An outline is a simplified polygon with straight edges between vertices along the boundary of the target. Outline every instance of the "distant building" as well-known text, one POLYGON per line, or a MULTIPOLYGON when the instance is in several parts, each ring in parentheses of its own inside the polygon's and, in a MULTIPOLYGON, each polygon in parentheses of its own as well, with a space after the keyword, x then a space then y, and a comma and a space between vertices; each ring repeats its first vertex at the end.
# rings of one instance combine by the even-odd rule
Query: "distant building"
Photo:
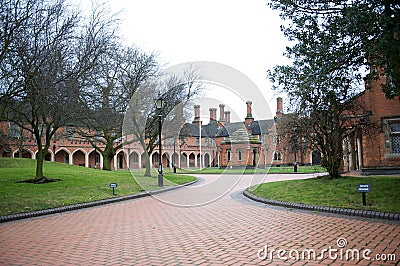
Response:
MULTIPOLYGON (((317 165, 321 163, 321 152, 309 149, 305 139, 296 139, 297 144, 294 149, 286 137, 280 134, 281 119, 289 115, 283 113, 283 103, 282 98, 278 98, 276 115, 274 119, 255 120, 252 113, 252 101, 247 101, 245 106, 247 114, 242 122, 231 122, 230 111, 225 110, 225 104, 219 104, 219 117, 217 121, 217 108, 210 108, 209 123, 204 125, 200 118, 200 105, 194 105, 194 120, 190 123, 183 123, 177 139, 164 139, 162 157, 158 153, 156 148, 150 156, 151 165, 157 167, 161 158, 164 167, 172 168, 174 163, 178 168, 195 168, 214 167, 245 168, 292 165, 296 162, 299 165, 317 165)), ((369 174, 379 172, 392 173, 400 173, 400 102, 398 98, 391 100, 386 99, 377 81, 372 87, 350 100, 356 101, 360 108, 359 112, 353 115, 355 119, 350 119, 345 140, 343 144, 344 154, 342 170, 346 171, 359 170, 364 174, 369 174), (365 119, 373 121, 378 129, 367 133, 361 129, 360 123, 365 123, 365 119)), ((69 127, 63 127, 57 131, 52 141, 52 145, 46 156, 46 160, 101 169, 103 161, 102 156, 86 141, 72 134, 73 130, 69 127)), ((0 154, 4 157, 19 157, 19 151, 18 147, 22 148, 22 157, 35 159, 37 150, 34 136, 23 132, 14 124, 9 122, 1 122, 0 129, 3 134, 0 138, 0 154)), ((145 153, 139 143, 132 143, 117 151, 111 164, 113 169, 136 169, 145 167, 145 153)))

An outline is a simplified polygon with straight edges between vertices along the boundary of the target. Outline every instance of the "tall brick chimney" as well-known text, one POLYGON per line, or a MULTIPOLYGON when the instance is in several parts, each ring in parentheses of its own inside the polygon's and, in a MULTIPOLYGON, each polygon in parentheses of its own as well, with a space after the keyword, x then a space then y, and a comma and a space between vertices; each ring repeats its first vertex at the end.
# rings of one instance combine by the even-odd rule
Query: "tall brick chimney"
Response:
POLYGON ((210 120, 209 124, 213 124, 217 123, 217 118, 216 120, 217 114, 216 115, 217 111, 217 108, 209 108, 210 116, 210 120))
POLYGON ((195 124, 196 124, 200 127, 202 123, 202 121, 200 119, 200 105, 194 105, 194 119, 192 123, 195 124))
POLYGON ((220 117, 219 121, 221 122, 225 122, 226 121, 225 118, 224 107, 226 106, 223 104, 219 104, 220 110, 220 117))
POLYGON ((230 123, 230 113, 232 112, 228 111, 225 111, 224 114, 225 114, 225 118, 227 123, 230 123))
POLYGON ((252 103, 251 101, 247 101, 246 103, 247 107, 247 115, 245 119, 245 125, 248 126, 254 121, 254 119, 252 115, 252 103))
POLYGON ((278 97, 277 99, 277 103, 276 118, 280 119, 282 117, 283 113, 283 101, 281 97, 278 97))

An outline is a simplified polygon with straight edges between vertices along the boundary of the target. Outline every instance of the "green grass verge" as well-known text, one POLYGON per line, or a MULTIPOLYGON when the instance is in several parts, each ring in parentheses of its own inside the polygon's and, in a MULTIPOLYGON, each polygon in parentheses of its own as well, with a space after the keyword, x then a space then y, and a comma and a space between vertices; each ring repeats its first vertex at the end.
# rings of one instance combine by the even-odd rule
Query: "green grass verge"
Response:
POLYGON ((267 183, 249 188, 248 191, 257 196, 269 199, 314 205, 377 211, 385 212, 400 213, 400 202, 399 198, 400 176, 370 176, 368 177, 344 177, 337 179, 329 179, 326 177, 301 180, 283 181, 267 183), (371 184, 371 192, 366 194, 367 202, 367 206, 362 206, 362 193, 357 192, 357 186, 362 183, 366 183, 371 184))
MULTIPOLYGON (((293 173, 294 171, 293 166, 286 166, 284 167, 272 167, 264 169, 231 169, 227 168, 225 169, 221 169, 216 167, 204 168, 200 170, 195 168, 183 169, 177 169, 177 173, 188 174, 219 174, 223 173, 230 174, 264 174, 268 173, 272 174, 277 173, 293 173)), ((326 172, 325 168, 318 166, 298 166, 298 173, 317 173, 326 172)), ((168 170, 169 173, 173 170, 168 170)))
MULTIPOLYGON (((35 172, 36 160, 26 159, 0 158, 0 216, 64 206, 115 197, 136 194, 146 190, 151 190, 158 189, 157 182, 157 178, 143 177, 143 171, 133 171, 132 174, 128 171, 104 171, 59 163, 49 162, 44 162, 44 173, 46 177, 53 179, 60 179, 60 181, 43 184, 35 184, 21 183, 21 181, 34 178, 35 172), (115 189, 115 196, 112 195, 112 191, 109 187, 109 183, 117 183, 119 187, 115 189)), ((196 180, 193 176, 168 174, 166 172, 165 177, 164 185, 168 186, 185 183, 196 180)), ((156 170, 151 174, 156 177, 156 170)))

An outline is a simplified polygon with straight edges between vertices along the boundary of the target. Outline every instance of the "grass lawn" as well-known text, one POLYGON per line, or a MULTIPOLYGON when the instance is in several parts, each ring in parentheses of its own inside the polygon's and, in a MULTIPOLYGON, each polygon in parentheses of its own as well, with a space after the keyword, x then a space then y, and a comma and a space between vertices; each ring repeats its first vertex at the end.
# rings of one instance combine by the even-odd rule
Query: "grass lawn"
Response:
POLYGON ((252 193, 258 196, 269 199, 314 205, 336 207, 353 209, 370 210, 385 212, 400 213, 400 202, 399 198, 400 176, 370 176, 368 177, 345 177, 331 180, 326 177, 301 180, 285 181, 266 183, 247 189, 252 193), (357 186, 362 183, 371 184, 371 192, 366 194, 367 206, 362 206, 362 193, 357 192, 357 186))
MULTIPOLYGON (((224 173, 229 174, 260 174, 271 173, 269 174, 276 173, 293 173, 294 171, 293 166, 286 166, 284 167, 272 167, 264 169, 231 169, 227 168, 225 169, 221 169, 216 167, 204 168, 200 170, 196 168, 182 169, 177 169, 177 173, 190 174, 220 174, 224 173)), ((326 172, 325 168, 318 166, 298 166, 298 173, 313 173, 326 172)), ((167 170, 170 172, 171 170, 167 170)))
MULTIPOLYGON (((69 205, 103 199, 134 194, 140 193, 144 190, 151 190, 158 189, 157 182, 158 178, 143 177, 143 171, 133 171, 132 174, 128 171, 104 171, 59 163, 49 162, 45 162, 44 167, 44 173, 46 177, 53 179, 60 179, 60 181, 43 184, 31 184, 20 182, 25 180, 34 178, 35 172, 36 160, 26 159, 0 158, 0 216, 64 206, 69 205), (115 196, 112 195, 112 191, 109 187, 109 183, 117 183, 119 187, 115 189, 115 196)), ((186 175, 176 175, 165 173, 164 186, 187 183, 196 179, 186 175)), ((155 170, 152 174, 155 177, 158 175, 155 170)))

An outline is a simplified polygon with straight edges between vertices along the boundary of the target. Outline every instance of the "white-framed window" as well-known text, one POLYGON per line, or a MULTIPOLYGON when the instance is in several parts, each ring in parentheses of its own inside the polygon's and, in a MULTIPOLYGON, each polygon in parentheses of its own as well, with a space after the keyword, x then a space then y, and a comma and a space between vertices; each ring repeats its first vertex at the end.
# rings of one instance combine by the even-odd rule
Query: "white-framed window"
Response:
POLYGON ((237 149, 236 153, 237 151, 238 161, 242 161, 242 156, 243 150, 241 149, 237 149))
POLYGON ((391 153, 393 154, 400 155, 400 121, 396 121, 395 123, 391 123, 390 122, 389 127, 390 133, 389 131, 389 136, 391 143, 391 153))
POLYGON ((400 156, 400 118, 394 118, 392 119, 387 119, 383 121, 383 127, 386 139, 385 142, 386 151, 387 155, 389 155, 400 156))
POLYGON ((274 154, 274 161, 281 161, 282 159, 281 153, 277 151, 275 151, 274 154))
POLYGON ((231 161, 231 150, 229 149, 226 150, 227 160, 228 162, 231 161))
POLYGON ((135 152, 133 152, 132 155, 132 160, 134 164, 140 163, 139 162, 139 157, 137 153, 135 152))

